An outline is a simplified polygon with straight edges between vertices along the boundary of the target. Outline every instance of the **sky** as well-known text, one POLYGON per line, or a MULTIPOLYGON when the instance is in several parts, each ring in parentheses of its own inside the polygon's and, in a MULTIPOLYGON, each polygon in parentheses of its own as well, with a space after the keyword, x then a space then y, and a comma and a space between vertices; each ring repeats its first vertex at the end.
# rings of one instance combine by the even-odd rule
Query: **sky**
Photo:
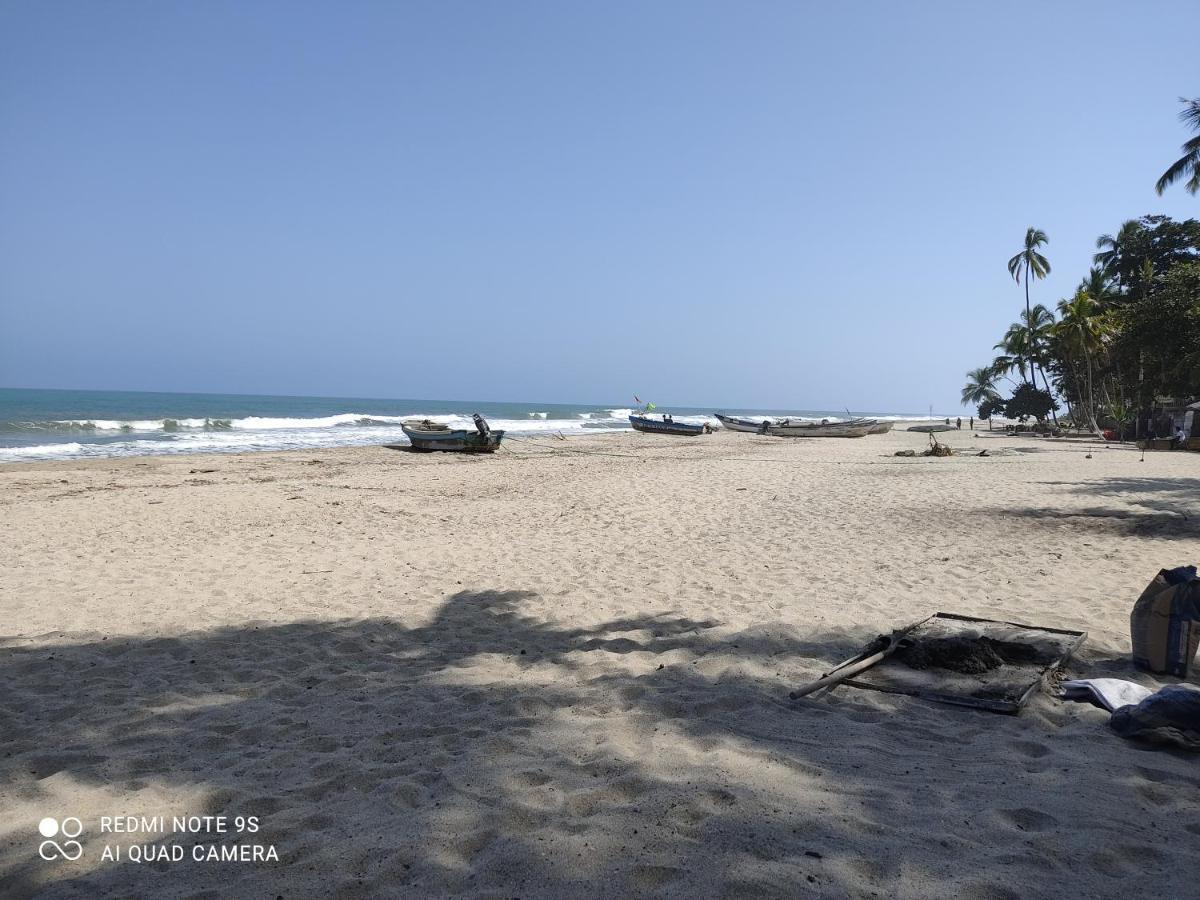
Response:
POLYGON ((1096 237, 1139 215, 1200 216, 1200 199, 1177 186, 1158 198, 1152 186, 1190 135, 1178 120, 1179 96, 1200 96, 1198 3, 656 2, 71 2, 3 0, 0 4, 0 386, 603 403, 646 397, 677 405, 913 412, 956 409, 966 370, 984 364, 1025 301, 1005 269, 1030 224, 1049 233, 1050 278, 1033 286, 1033 300, 1052 306, 1086 274, 1096 237))

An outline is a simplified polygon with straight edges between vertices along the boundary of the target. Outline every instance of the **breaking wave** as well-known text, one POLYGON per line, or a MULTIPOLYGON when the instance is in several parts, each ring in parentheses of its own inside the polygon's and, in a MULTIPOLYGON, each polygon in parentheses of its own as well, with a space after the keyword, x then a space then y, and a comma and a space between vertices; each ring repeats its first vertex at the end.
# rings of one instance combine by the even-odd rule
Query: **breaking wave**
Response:
MULTIPOLYGON (((29 440, 28 445, 0 447, 0 462, 196 453, 315 449, 388 443, 408 443, 400 424, 408 419, 427 419, 454 428, 475 429, 470 415, 416 412, 402 416, 351 412, 319 417, 178 418, 133 420, 60 420, 36 422, 7 422, 0 425, 0 432, 9 432, 9 442, 36 435, 74 437, 57 443, 29 440)), ((629 420, 593 412, 585 415, 571 413, 571 418, 553 419, 544 411, 530 411, 525 418, 487 417, 490 427, 516 435, 579 434, 629 429, 629 420)))
MULTIPOLYGON (((173 454, 311 449, 407 442, 400 424, 409 419, 427 419, 455 428, 474 429, 469 413, 421 412, 418 401, 410 414, 395 415, 396 403, 387 414, 372 412, 366 404, 355 410, 317 416, 271 415, 215 416, 172 416, 160 418, 40 418, 27 421, 12 415, 0 421, 0 463, 30 460, 78 459, 173 454)), ((512 404, 483 404, 481 408, 494 407, 487 418, 492 428, 517 436, 561 433, 565 435, 627 430, 633 408, 580 407, 560 406, 554 412, 512 404)), ((674 412, 675 421, 716 424, 716 420, 700 409, 674 412)), ((885 421, 926 417, 881 415, 874 417, 885 421)), ((826 416, 793 414, 793 420, 818 420, 826 416)), ((656 417, 668 409, 654 411, 656 417)))

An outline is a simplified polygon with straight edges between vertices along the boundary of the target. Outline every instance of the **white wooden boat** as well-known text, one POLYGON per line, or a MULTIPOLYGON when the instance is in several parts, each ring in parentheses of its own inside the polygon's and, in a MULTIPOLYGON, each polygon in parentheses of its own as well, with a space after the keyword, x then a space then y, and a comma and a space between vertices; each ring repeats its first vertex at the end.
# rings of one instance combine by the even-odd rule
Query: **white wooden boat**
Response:
POLYGON ((862 433, 882 433, 891 429, 891 423, 879 423, 876 419, 856 418, 841 420, 826 419, 819 422, 812 422, 771 417, 753 418, 741 417, 715 413, 715 416, 724 428, 734 431, 783 436, 861 436, 856 433, 843 433, 846 426, 856 431, 863 425, 869 430, 862 433), (830 434, 818 433, 827 429, 830 434))
POLYGON ((787 418, 767 428, 766 434, 783 437, 836 437, 853 438, 866 436, 878 422, 872 419, 813 422, 793 422, 787 418))
POLYGON ((498 447, 505 433, 504 430, 492 430, 481 416, 476 413, 473 417, 475 424, 475 432, 464 429, 453 429, 446 425, 428 420, 406 420, 400 425, 404 433, 409 439, 413 450, 425 452, 434 451, 444 451, 474 453, 492 453, 498 447))
POLYGON ((743 417, 729 416, 719 413, 713 414, 724 428, 732 431, 765 434, 768 427, 778 421, 772 417, 764 417, 760 419, 755 419, 743 417))

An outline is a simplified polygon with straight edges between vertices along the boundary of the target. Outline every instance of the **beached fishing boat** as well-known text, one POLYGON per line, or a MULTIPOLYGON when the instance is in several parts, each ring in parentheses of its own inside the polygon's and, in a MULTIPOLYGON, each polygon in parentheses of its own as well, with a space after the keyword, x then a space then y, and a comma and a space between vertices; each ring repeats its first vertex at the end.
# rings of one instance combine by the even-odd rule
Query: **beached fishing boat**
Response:
POLYGON ((866 436, 878 422, 869 419, 815 422, 795 422, 785 419, 768 427, 767 434, 784 437, 838 437, 853 438, 866 436))
POLYGON ((714 415, 724 428, 734 431, 752 433, 766 433, 766 429, 778 420, 768 417, 760 419, 754 419, 724 415, 716 412, 714 415))
POLYGON ((907 431, 919 433, 938 433, 957 430, 954 426, 946 424, 933 424, 931 425, 914 425, 907 428, 907 431))
POLYGON ((866 433, 883 433, 891 429, 891 423, 879 423, 876 419, 856 418, 841 420, 826 419, 818 422, 795 421, 770 417, 758 419, 732 416, 716 413, 715 416, 725 428, 735 431, 763 434, 772 434, 772 428, 805 429, 808 436, 858 436, 854 434, 834 434, 826 435, 810 433, 808 429, 826 429, 845 426, 857 427, 866 425, 870 430, 866 433))
POLYGON ((652 418, 645 415, 630 415, 629 420, 632 427, 637 431, 651 433, 692 436, 709 433, 713 429, 707 424, 695 424, 676 422, 668 413, 660 417, 652 418))
POLYGON ((475 430, 453 429, 446 425, 426 419, 420 420, 407 420, 401 423, 401 428, 410 441, 414 450, 427 452, 432 451, 445 451, 475 453, 489 453, 495 451, 505 434, 504 430, 492 430, 482 416, 476 413, 473 417, 475 424, 475 430))

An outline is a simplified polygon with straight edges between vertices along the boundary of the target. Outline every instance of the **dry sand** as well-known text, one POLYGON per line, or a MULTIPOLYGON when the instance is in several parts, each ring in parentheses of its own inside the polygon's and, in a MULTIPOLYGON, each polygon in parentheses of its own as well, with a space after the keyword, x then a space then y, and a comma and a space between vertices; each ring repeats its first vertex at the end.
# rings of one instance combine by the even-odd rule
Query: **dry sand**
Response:
POLYGON ((491 459, 409 454, 380 448, 0 466, 0 811, 0 894, 7 896, 578 896, 1195 897, 1200 775, 1196 759, 1127 742, 1109 731, 1103 710, 1041 694, 1016 718, 843 687, 830 696, 791 702, 787 691, 850 655, 877 634, 941 610, 1089 631, 1072 674, 1127 676, 1129 606, 1159 567, 1200 562, 1200 456, 1038 440, 961 432, 938 437, 998 456, 896 459, 893 450, 924 447, 925 436, 900 432, 858 440, 784 440, 729 433, 694 439, 628 434, 515 443, 491 459), (259 816, 257 835, 100 834, 104 815, 189 815, 259 816), (85 827, 79 861, 39 860, 37 822, 76 815, 85 827), (191 846, 236 842, 275 847, 279 862, 194 862, 191 846), (185 860, 156 863, 100 860, 104 845, 183 846, 185 860))

